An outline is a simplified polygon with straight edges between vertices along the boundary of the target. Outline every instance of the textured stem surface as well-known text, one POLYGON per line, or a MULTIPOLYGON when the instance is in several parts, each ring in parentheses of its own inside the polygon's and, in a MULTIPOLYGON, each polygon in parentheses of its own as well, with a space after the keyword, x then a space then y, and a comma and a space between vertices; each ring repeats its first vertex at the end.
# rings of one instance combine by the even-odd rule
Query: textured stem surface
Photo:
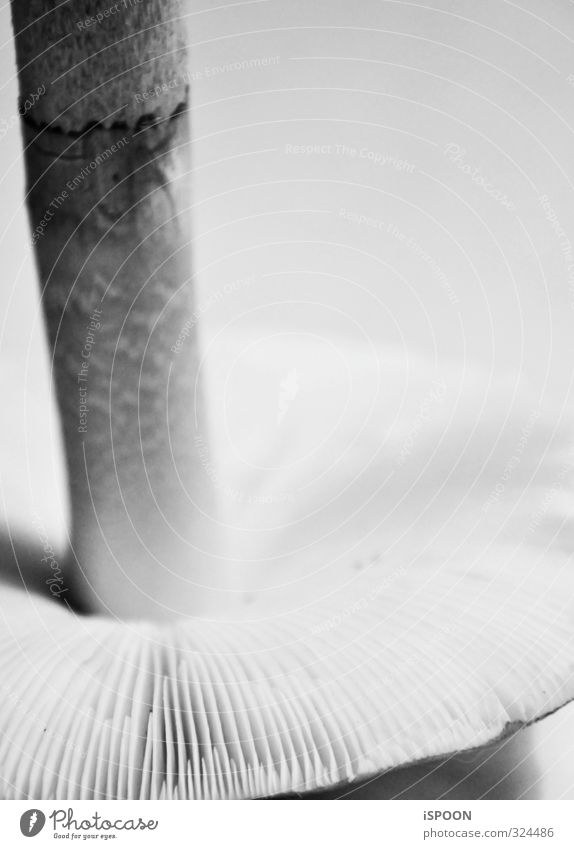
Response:
POLYGON ((189 239, 189 139, 185 56, 179 2, 134 3, 118 3, 113 14, 101 3, 83 2, 46 11, 45 3, 14 2, 13 12, 22 99, 30 91, 43 91, 25 115, 27 197, 66 445, 71 498, 73 552, 83 575, 83 598, 93 610, 107 610, 119 616, 160 616, 201 610, 199 585, 207 579, 209 538, 207 514, 213 512, 206 477, 194 448, 194 435, 205 436, 197 385, 198 359, 196 337, 179 338, 186 321, 193 314, 193 287, 189 239))

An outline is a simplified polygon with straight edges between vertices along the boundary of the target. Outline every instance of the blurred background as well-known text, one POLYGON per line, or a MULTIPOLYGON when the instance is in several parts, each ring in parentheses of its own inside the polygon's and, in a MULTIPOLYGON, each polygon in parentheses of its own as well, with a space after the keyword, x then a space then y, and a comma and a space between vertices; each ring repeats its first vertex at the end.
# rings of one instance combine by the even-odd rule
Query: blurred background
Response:
MULTIPOLYGON (((425 4, 395 0, 289 0, 252 0, 238 3, 194 2, 186 19, 191 45, 189 75, 193 101, 195 262, 202 342, 207 364, 234 340, 233 358, 269 338, 295 340, 312 332, 339 351, 374 343, 421 355, 436 364, 462 363, 497 375, 509 373, 529 383, 535 408, 572 409, 574 290, 574 6, 567 0, 482 0, 431 0, 425 4)), ((61 545, 65 534, 65 508, 61 450, 49 389, 50 371, 24 203, 24 184, 9 3, 0 7, 0 376, 3 388, 0 418, 1 511, 12 527, 29 526, 31 510, 61 545)), ((528 757, 537 767, 530 794, 549 799, 574 797, 574 708, 566 708, 527 731, 528 757)))

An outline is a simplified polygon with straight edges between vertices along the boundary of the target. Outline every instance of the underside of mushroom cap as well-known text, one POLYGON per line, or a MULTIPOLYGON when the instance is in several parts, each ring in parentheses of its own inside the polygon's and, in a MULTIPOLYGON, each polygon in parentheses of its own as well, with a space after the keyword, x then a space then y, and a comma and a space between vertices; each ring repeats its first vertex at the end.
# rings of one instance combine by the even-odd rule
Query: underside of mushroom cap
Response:
POLYGON ((565 593, 566 557, 547 559, 501 549, 497 557, 475 563, 470 577, 464 562, 426 563, 384 583, 386 570, 381 562, 373 563, 349 591, 315 607, 272 619, 248 622, 182 621, 164 627, 142 623, 119 624, 99 617, 78 617, 52 603, 8 587, 2 590, 1 726, 2 797, 7 798, 133 798, 207 799, 256 797, 313 790, 360 779, 401 765, 482 745, 553 711, 574 696, 572 587, 565 593))
MULTIPOLYGON (((354 782, 400 766, 481 746, 550 713, 574 697, 574 581, 571 546, 572 519, 565 515, 570 467, 552 409, 541 414, 499 503, 490 499, 509 454, 507 432, 513 445, 530 409, 530 397, 512 399, 512 416, 504 415, 505 381, 493 388, 468 370, 441 372, 448 391, 419 433, 411 457, 437 459, 428 484, 415 461, 404 493, 397 476, 388 489, 380 486, 409 430, 398 415, 392 394, 408 422, 438 374, 421 361, 410 360, 411 378, 404 384, 402 361, 364 362, 358 352, 348 358, 364 380, 339 434, 334 468, 328 443, 297 462, 313 441, 333 419, 328 408, 320 420, 321 386, 337 406, 347 388, 334 365, 332 374, 304 348, 301 352, 313 390, 285 422, 279 445, 238 425, 239 453, 253 465, 269 454, 286 465, 272 477, 277 486, 300 497, 274 505, 267 517, 240 462, 232 471, 234 451, 223 452, 221 464, 235 493, 241 484, 249 497, 230 506, 237 522, 243 507, 248 538, 259 536, 248 523, 282 514, 286 525, 267 542, 269 557, 254 574, 245 569, 248 601, 240 616, 215 615, 163 624, 75 615, 56 603, 5 585, 0 596, 0 795, 5 798, 250 798, 311 791, 354 782), (378 382, 384 388, 369 420, 364 407, 378 382), (357 452, 345 459, 355 429, 365 425, 357 452), (363 461, 368 474, 357 481, 364 502, 358 502, 352 484, 363 461), (285 549, 285 537, 293 537, 293 551, 278 563, 272 557, 285 549), (389 437, 387 421, 400 423, 400 440, 389 437), (492 436, 499 407, 507 428, 492 436), (321 516, 325 506, 334 524, 328 534, 321 516), (308 532, 318 535, 302 550, 298 545, 308 532), (344 495, 342 504, 335 503, 335 479, 344 495), (331 482, 315 475, 319 469, 336 475, 331 482), (434 501, 426 525, 419 520, 434 501), (550 450, 551 435, 558 435, 557 448, 550 450), (313 497, 311 483, 321 481, 313 497)), ((293 363, 294 351, 276 342, 253 363, 243 362, 243 398, 251 385, 260 386, 259 400, 250 397, 253 420, 264 423, 269 394, 265 378, 293 363)), ((223 418, 213 400, 212 417, 223 445, 223 418)), ((213 363, 213 377, 223 386, 227 361, 213 363)), ((269 472, 259 485, 268 492, 269 472)))

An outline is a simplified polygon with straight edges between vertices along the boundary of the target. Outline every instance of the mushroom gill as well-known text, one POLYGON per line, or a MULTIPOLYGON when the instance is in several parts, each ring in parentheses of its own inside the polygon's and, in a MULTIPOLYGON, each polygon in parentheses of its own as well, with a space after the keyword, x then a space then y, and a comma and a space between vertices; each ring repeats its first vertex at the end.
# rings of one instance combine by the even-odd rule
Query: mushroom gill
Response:
POLYGON ((311 610, 251 622, 195 621, 119 623, 101 616, 77 617, 50 601, 4 587, 0 608, 4 627, 1 661, 2 793, 3 798, 248 798, 307 791, 358 781, 397 766, 484 745, 552 711, 572 697, 572 608, 548 587, 559 574, 550 566, 500 552, 500 558, 475 563, 476 595, 462 607, 456 580, 467 581, 462 565, 430 574, 428 562, 393 581, 371 605, 364 603, 373 593, 374 572, 366 571, 349 592, 311 610), (362 603, 361 616, 344 616, 347 609, 362 603))
MULTIPOLYGON (((460 522, 470 531, 455 544, 434 532, 400 547, 385 544, 388 528, 375 522, 386 453, 358 484, 372 488, 370 531, 358 527, 361 546, 345 546, 346 522, 337 538, 307 546, 304 558, 295 550, 279 564, 283 576, 297 573, 305 559, 304 591, 279 583, 249 605, 218 606, 231 580, 209 555, 220 508, 205 486, 205 474, 191 436, 206 429, 196 338, 187 340, 176 360, 169 354, 194 297, 190 254, 188 93, 181 7, 176 0, 127 6, 120 17, 105 16, 103 4, 12 0, 21 93, 46 85, 46 93, 24 117, 28 203, 66 449, 72 518, 71 555, 85 616, 17 588, 4 586, 0 598, 0 793, 4 798, 155 799, 254 798, 350 784, 398 766, 484 745, 553 711, 574 697, 573 588, 570 552, 560 545, 516 544, 491 523, 488 545, 470 533, 481 500, 473 495, 460 522), (158 85, 164 97, 136 98, 158 85), (84 375, 87 388, 78 405, 84 375)), ((356 455, 350 454, 345 509, 353 517, 356 455)), ((261 585, 271 570, 245 567, 246 581, 261 585)), ((311 521, 314 514, 303 498, 296 507, 311 521)), ((449 428, 447 407, 436 427, 449 428)), ((396 387, 402 369, 389 365, 396 387)))

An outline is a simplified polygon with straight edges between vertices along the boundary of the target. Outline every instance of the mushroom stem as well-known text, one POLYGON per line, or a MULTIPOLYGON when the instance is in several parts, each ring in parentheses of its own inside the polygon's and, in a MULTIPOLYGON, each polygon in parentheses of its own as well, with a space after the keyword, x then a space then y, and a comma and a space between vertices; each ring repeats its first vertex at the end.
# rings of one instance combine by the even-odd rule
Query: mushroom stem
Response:
POLYGON ((212 500, 193 435, 206 436, 198 383, 199 358, 195 331, 181 335, 193 311, 194 290, 189 239, 189 130, 187 110, 186 56, 179 2, 122 0, 113 7, 84 0, 45 11, 43 0, 14 0, 12 6, 22 102, 30 91, 43 91, 25 116, 27 199, 66 447, 71 502, 73 555, 80 569, 81 599, 92 611, 106 611, 123 618, 142 616, 156 618, 201 612, 202 586, 208 578, 212 500))

